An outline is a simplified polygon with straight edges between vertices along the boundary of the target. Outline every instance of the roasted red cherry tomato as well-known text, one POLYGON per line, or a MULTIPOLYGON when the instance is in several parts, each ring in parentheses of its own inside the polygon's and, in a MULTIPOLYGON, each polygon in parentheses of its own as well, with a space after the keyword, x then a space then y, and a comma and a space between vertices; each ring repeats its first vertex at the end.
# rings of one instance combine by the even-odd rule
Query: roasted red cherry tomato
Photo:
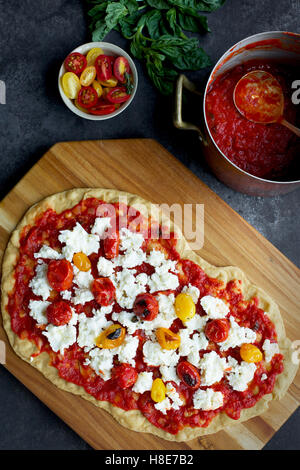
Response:
POLYGON ((78 95, 77 99, 80 106, 84 108, 88 109, 96 105, 96 104, 98 100, 98 95, 96 90, 91 86, 86 86, 88 87, 82 87, 79 92, 78 95))
POLYGON ((112 75, 112 62, 109 56, 103 55, 99 55, 96 59, 95 61, 95 65, 97 73, 97 78, 100 80, 105 81, 110 79, 112 75))
POLYGON ((115 60, 113 69, 114 73, 114 76, 122 83, 126 82, 125 81, 125 73, 129 73, 130 71, 130 67, 128 61, 125 57, 121 56, 115 60))
POLYGON ((126 93, 126 91, 125 87, 117 87, 110 89, 106 96, 106 99, 110 102, 114 104, 117 103, 122 103, 126 101, 130 98, 130 95, 126 93))
POLYGON ((217 319, 211 321, 207 323, 205 330, 205 334, 207 338, 211 341, 216 342, 221 342, 225 341, 228 337, 230 325, 227 319, 217 319))
POLYGON ((50 286, 57 291, 61 291, 69 289, 71 287, 73 279, 73 269, 71 264, 68 260, 65 259, 61 260, 51 260, 48 266, 47 276, 50 286))
POLYGON ((118 256, 119 252, 119 248, 120 240, 119 233, 120 232, 116 231, 108 234, 110 235, 106 237, 103 241, 103 245, 105 257, 108 259, 112 259, 118 256))
POLYGON ((185 385, 194 390, 200 387, 201 381, 200 375, 196 367, 186 361, 181 361, 177 366, 177 374, 180 379, 185 385))
POLYGON ((112 70, 113 68, 113 66, 116 59, 116 57, 114 56, 107 55, 106 57, 109 59, 112 66, 112 70))
POLYGON ((151 321, 155 319, 158 313, 159 305, 158 307, 158 302, 154 296, 148 293, 143 293, 138 295, 137 296, 133 306, 133 310, 136 316, 143 320, 147 321, 151 321))
POLYGON ((138 373, 131 365, 127 364, 121 364, 113 369, 112 376, 112 378, 116 380, 121 389, 125 389, 129 388, 134 385, 137 379, 138 375, 138 373))
POLYGON ((112 104, 107 104, 104 102, 98 104, 97 105, 90 108, 89 109, 90 114, 97 115, 103 115, 110 114, 116 110, 116 107, 112 104))
POLYGON ((115 288, 111 280, 107 278, 101 277, 99 278, 98 278, 93 281, 91 290, 98 304, 102 306, 106 306, 111 305, 115 298, 115 288))
POLYGON ((48 320, 51 323, 56 326, 61 326, 66 324, 71 320, 72 316, 72 310, 70 306, 67 302, 63 301, 57 301, 52 303, 48 306, 46 311, 48 320))
POLYGON ((85 68, 87 64, 87 60, 85 56, 82 54, 77 52, 73 52, 68 55, 64 62, 65 67, 67 71, 75 73, 77 75, 81 74, 82 72, 85 68))

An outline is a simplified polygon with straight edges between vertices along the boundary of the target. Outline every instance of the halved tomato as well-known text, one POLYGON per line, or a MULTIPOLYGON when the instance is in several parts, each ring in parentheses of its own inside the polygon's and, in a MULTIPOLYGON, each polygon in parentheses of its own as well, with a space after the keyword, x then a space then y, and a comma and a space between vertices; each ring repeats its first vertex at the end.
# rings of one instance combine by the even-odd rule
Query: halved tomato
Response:
POLYGON ((124 83, 126 79, 125 78, 125 73, 129 73, 130 71, 130 67, 128 61, 125 57, 121 56, 115 60, 113 69, 114 73, 114 76, 122 83, 124 83))
POLYGON ((78 95, 78 102, 81 107, 88 109, 96 105, 96 104, 98 100, 98 96, 97 91, 91 86, 87 86, 89 87, 82 87, 79 92, 78 95))
POLYGON ((103 91, 101 84, 96 80, 94 80, 92 84, 93 87, 96 91, 99 99, 102 95, 103 91))
POLYGON ((102 90, 102 94, 101 101, 103 101, 107 103, 106 98, 107 95, 110 89, 111 88, 105 87, 103 87, 102 90))
POLYGON ((86 56, 87 61, 87 65, 89 66, 94 65, 96 59, 99 55, 103 55, 104 53, 102 49, 98 47, 93 47, 95 48, 90 49, 86 56))
POLYGON ((88 113, 88 110, 87 109, 80 106, 80 104, 79 104, 77 99, 75 99, 74 103, 77 108, 81 111, 87 113, 88 113))
POLYGON ((114 63, 116 59, 116 57, 114 56, 107 55, 107 56, 110 61, 112 66, 113 66, 114 63))
POLYGON ((125 87, 117 87, 113 88, 107 93, 106 98, 108 101, 114 104, 117 103, 122 103, 126 101, 130 98, 130 95, 126 93, 126 91, 125 87))
POLYGON ((81 85, 86 87, 92 84, 96 76, 96 68, 93 66, 87 66, 83 71, 80 76, 80 81, 81 85))
POLYGON ((114 105, 112 104, 108 104, 104 102, 100 102, 102 103, 97 104, 97 106, 93 106, 92 108, 89 108, 89 112, 94 115, 104 115, 113 113, 116 109, 114 105))
POLYGON ((77 52, 73 52, 68 55, 64 62, 65 67, 68 72, 72 72, 78 75, 84 70, 87 64, 87 60, 85 56, 82 54, 77 52))
POLYGON ((81 88, 80 80, 76 74, 72 72, 67 72, 62 76, 61 83, 62 87, 65 94, 69 99, 76 99, 81 88))
POLYGON ((117 77, 112 76, 109 80, 103 81, 105 80, 99 80, 99 82, 102 86, 112 88, 116 86, 117 86, 118 82, 119 81, 115 78, 117 77))
POLYGON ((112 75, 112 64, 110 59, 109 56, 104 55, 102 54, 97 57, 95 61, 95 65, 97 72, 97 76, 100 82, 101 81, 105 81, 110 79, 112 75))

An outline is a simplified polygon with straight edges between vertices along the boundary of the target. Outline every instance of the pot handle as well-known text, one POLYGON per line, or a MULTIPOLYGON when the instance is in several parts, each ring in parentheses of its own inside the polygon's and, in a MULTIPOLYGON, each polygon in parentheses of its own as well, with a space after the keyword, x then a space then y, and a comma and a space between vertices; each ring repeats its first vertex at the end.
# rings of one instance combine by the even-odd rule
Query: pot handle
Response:
POLYGON ((198 91, 194 83, 191 82, 185 75, 181 74, 178 78, 176 86, 175 95, 175 108, 173 118, 173 123, 176 128, 184 130, 193 130, 198 132, 200 139, 205 146, 208 145, 207 141, 201 128, 196 125, 182 120, 182 92, 184 87, 189 91, 199 96, 202 96, 202 92, 198 91))

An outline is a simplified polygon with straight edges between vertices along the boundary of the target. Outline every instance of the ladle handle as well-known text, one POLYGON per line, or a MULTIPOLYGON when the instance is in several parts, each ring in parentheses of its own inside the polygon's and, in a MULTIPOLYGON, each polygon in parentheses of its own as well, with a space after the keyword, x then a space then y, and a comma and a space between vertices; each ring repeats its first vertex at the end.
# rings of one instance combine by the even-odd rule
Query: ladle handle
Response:
POLYGON ((279 122, 293 132, 299 137, 300 137, 300 129, 287 121, 284 119, 283 119, 279 122))

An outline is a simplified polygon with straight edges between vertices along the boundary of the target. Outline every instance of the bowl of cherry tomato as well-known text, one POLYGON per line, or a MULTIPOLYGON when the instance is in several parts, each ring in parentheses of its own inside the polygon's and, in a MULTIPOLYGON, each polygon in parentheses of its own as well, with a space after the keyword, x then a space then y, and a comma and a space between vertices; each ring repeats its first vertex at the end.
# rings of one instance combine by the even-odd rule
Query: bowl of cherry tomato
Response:
POLYGON ((111 118, 119 114, 127 108, 132 101, 136 92, 138 81, 137 71, 134 63, 130 56, 122 49, 115 45, 104 42, 91 42, 78 47, 69 54, 64 61, 59 71, 58 84, 61 97, 69 109, 79 116, 91 120, 102 120, 111 118))

